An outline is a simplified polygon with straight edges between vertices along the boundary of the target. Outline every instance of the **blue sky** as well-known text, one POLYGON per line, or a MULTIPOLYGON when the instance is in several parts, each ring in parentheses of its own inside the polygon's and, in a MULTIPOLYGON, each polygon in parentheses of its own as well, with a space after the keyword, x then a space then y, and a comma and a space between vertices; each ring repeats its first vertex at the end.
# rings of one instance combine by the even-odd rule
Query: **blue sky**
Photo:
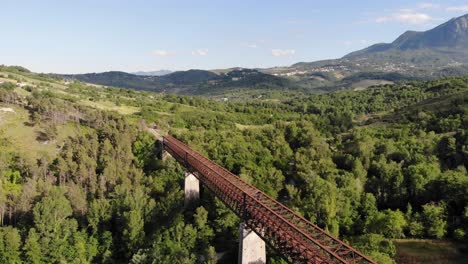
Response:
POLYGON ((172 70, 199 69, 213 69, 239 66, 244 67, 265 67, 289 65, 301 61, 311 61, 340 57, 352 51, 380 42, 390 42, 407 30, 427 30, 451 18, 468 13, 468 2, 455 0, 441 1, 350 1, 240 0, 233 1, 181 0, 162 1, 120 0, 41 0, 0 0, 0 64, 24 66, 37 72, 78 73, 117 70, 130 71, 168 69, 172 70))

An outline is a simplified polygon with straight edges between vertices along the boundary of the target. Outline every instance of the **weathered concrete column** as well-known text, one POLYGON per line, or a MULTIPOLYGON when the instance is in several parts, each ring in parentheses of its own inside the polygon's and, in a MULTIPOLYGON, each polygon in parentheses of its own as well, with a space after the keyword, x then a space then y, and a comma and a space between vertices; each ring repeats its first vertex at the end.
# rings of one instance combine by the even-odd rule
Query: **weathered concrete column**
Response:
POLYGON ((198 203, 200 195, 200 185, 199 181, 193 174, 189 172, 185 172, 185 182, 184 186, 185 194, 185 200, 184 202, 185 208, 192 209, 190 208, 195 208, 198 203))
POLYGON ((253 231, 246 227, 245 223, 241 222, 240 226, 239 247, 239 251, 238 264, 266 264, 266 251, 265 242, 253 231))
POLYGON ((171 158, 171 156, 169 152, 163 149, 162 148, 161 155, 161 159, 162 161, 166 161, 170 156, 171 158))
POLYGON ((156 149, 158 153, 158 156, 162 159, 160 160, 165 161, 170 157, 171 157, 170 153, 164 149, 164 145, 162 137, 160 139, 159 137, 156 143, 156 149))

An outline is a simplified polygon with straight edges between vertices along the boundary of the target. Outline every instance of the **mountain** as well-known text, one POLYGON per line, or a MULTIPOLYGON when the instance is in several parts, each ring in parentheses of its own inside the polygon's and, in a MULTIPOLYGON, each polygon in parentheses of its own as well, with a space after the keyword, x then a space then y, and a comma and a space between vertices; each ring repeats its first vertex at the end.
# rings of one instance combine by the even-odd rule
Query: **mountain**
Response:
POLYGON ((142 71, 132 72, 131 74, 143 76, 161 76, 169 74, 173 72, 174 71, 166 70, 161 70, 157 71, 142 71))
POLYGON ((431 61, 438 61, 438 64, 451 63, 468 63, 468 14, 457 18, 454 18, 430 30, 424 32, 408 31, 403 34, 391 43, 384 43, 376 44, 362 50, 351 53, 343 57, 348 59, 359 58, 363 58, 371 56, 379 56, 383 58, 398 55, 402 55, 395 57, 401 61, 413 61, 418 58, 421 63, 429 59, 429 55, 433 57, 431 61))
POLYGON ((349 54, 348 56, 356 55, 360 53, 380 52, 385 51, 390 49, 407 50, 428 48, 431 49, 440 49, 451 48, 457 51, 464 51, 468 50, 468 14, 457 18, 454 18, 430 30, 424 32, 408 31, 403 34, 390 44, 377 44, 356 53, 349 54))
POLYGON ((149 90, 159 92, 165 92, 187 94, 218 94, 235 89, 282 89, 299 88, 293 82, 287 79, 250 69, 235 68, 229 71, 217 73, 211 71, 201 70, 178 71, 162 76, 145 76, 116 71, 97 73, 78 74, 58 75, 64 78, 102 85, 136 89, 137 90, 149 90))
POLYGON ((430 30, 424 32, 408 31, 402 34, 391 43, 379 43, 358 51, 350 53, 339 59, 310 62, 301 62, 288 67, 265 69, 264 72, 294 79, 303 86, 313 89, 330 90, 352 88, 365 88, 383 81, 392 82, 402 80, 427 79, 448 76, 468 75, 468 14, 450 20, 430 30))

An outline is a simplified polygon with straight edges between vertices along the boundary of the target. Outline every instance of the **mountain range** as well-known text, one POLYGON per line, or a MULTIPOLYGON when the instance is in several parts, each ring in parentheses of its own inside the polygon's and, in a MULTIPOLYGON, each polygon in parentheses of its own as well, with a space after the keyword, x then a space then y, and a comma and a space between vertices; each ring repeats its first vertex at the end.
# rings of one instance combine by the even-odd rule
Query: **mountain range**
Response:
POLYGON ((341 89, 357 89, 366 88, 370 86, 405 80, 436 78, 446 76, 468 75, 468 14, 452 19, 430 30, 424 32, 408 31, 404 33, 391 43, 379 43, 358 51, 353 52, 339 59, 297 63, 288 67, 277 67, 265 69, 248 69, 236 68, 224 70, 209 71, 203 70, 193 70, 173 72, 138 72, 133 74, 121 72, 111 72, 69 75, 63 75, 63 77, 97 84, 138 89, 188 94, 217 94, 236 89, 299 89, 305 91, 327 91, 341 89))

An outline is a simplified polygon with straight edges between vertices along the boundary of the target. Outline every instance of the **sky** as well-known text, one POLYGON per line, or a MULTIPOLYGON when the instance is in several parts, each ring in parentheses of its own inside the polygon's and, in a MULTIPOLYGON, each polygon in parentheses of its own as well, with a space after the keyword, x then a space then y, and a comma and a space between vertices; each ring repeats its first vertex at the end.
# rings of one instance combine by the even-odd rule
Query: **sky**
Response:
POLYGON ((468 0, 423 1, 393 0, 345 1, 329 0, 325 1, 301 0, 184 0, 166 0, 78 0, 0 0, 0 64, 11 65, 20 65, 36 72, 73 73, 99 72, 117 70, 129 72, 159 70, 215 69, 235 67, 263 68, 277 66, 287 66, 298 62, 337 58, 375 43, 390 42, 407 30, 425 31, 452 18, 468 13, 468 0))

